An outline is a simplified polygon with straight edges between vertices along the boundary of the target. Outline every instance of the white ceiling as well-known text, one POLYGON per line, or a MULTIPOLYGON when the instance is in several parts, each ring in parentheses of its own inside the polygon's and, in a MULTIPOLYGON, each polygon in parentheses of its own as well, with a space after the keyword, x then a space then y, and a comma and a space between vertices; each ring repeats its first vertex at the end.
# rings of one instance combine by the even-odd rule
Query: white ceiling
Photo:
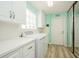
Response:
POLYGON ((47 13, 59 13, 67 11, 74 2, 75 1, 53 1, 53 6, 52 7, 48 7, 46 3, 46 1, 31 1, 32 4, 39 9, 40 9, 46 12, 47 13))

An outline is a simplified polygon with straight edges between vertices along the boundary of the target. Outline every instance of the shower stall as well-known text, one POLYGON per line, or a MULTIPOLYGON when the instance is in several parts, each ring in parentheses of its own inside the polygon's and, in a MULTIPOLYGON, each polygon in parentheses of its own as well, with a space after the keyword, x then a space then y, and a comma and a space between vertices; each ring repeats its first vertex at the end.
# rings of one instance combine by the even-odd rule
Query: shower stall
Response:
POLYGON ((67 46, 70 51, 77 57, 79 57, 79 2, 77 1, 75 2, 74 3, 70 8, 67 13, 67 46))

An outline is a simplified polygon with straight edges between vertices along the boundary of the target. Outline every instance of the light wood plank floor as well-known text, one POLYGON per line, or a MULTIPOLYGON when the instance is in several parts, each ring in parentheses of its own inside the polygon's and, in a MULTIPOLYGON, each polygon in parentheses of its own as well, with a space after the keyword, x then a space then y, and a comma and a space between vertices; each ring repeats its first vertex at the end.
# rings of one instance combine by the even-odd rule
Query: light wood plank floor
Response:
POLYGON ((50 44, 48 47, 48 50, 46 54, 45 58, 75 58, 75 57, 67 48, 63 46, 55 45, 50 44))
POLYGON ((73 50, 75 50, 74 54, 79 58, 79 48, 78 47, 74 47, 76 48, 73 50))

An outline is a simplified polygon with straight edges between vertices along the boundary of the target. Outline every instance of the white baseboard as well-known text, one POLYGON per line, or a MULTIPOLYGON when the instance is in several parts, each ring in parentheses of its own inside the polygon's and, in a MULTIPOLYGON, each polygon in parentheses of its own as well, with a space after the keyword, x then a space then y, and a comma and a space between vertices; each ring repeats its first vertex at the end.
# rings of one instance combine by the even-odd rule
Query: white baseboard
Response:
MULTIPOLYGON (((62 45, 66 47, 67 47, 66 43, 65 45, 62 45)), ((54 44, 50 42, 50 43, 47 44, 54 44)))

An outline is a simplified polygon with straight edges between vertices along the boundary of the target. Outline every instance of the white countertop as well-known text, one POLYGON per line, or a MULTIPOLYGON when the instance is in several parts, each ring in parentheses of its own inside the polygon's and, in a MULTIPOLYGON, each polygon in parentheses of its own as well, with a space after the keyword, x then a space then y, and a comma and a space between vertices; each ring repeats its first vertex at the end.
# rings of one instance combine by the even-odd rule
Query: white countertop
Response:
POLYGON ((24 37, 20 38, 16 38, 8 40, 2 41, 0 43, 0 57, 7 54, 8 53, 15 50, 20 47, 26 44, 27 44, 32 41, 37 39, 38 37, 39 39, 45 36, 45 34, 40 33, 42 34, 37 34, 31 35, 24 37))

